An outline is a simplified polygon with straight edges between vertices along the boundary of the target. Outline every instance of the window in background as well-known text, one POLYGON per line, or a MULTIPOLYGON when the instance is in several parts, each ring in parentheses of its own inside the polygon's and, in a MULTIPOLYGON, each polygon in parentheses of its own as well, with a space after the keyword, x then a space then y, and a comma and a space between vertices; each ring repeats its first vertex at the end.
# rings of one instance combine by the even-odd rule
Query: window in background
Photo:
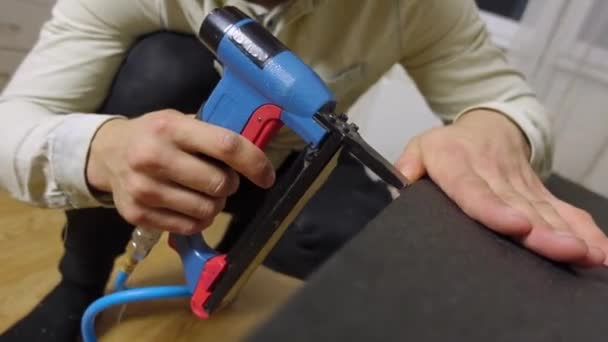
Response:
POLYGON ((531 0, 475 0, 476 3, 480 10, 482 18, 486 23, 493 40, 501 49, 505 50, 509 49, 516 33, 519 29, 521 19, 531 0))
POLYGON ((528 0, 476 0, 478 7, 483 10, 508 18, 518 21, 520 20, 527 5, 528 0))

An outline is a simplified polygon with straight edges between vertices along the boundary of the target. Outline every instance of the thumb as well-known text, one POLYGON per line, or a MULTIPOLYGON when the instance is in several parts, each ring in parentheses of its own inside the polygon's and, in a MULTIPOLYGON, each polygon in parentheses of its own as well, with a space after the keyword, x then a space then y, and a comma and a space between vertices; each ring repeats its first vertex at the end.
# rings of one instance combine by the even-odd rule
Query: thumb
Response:
POLYGON ((415 137, 408 143, 404 151, 395 165, 398 170, 411 182, 415 182, 425 175, 426 173, 422 157, 422 153, 419 142, 419 138, 415 137))

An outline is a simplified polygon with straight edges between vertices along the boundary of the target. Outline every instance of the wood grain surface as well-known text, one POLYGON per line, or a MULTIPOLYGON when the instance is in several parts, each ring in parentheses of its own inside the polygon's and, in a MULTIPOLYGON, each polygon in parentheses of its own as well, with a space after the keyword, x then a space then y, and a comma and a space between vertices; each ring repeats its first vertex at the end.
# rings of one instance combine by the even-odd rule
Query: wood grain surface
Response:
MULTIPOLYGON (((203 321, 197 318, 190 312, 188 299, 168 300, 129 304, 120 316, 121 307, 112 308, 102 314, 97 324, 99 340, 103 342, 124 341, 237 341, 274 311, 302 283, 297 280, 260 267, 242 291, 236 302, 219 312, 209 320, 203 321)), ((14 322, 31 310, 36 304, 59 280, 57 266, 62 250, 60 232, 65 219, 61 211, 33 208, 10 199, 6 194, 0 193, 0 271, 0 331, 4 331, 14 322)), ((149 256, 137 269, 129 281, 129 286, 181 284, 184 280, 180 263, 176 253, 167 246, 165 236, 149 256)), ((212 244, 220 237, 229 217, 221 215, 212 228, 206 231, 205 236, 212 244)))

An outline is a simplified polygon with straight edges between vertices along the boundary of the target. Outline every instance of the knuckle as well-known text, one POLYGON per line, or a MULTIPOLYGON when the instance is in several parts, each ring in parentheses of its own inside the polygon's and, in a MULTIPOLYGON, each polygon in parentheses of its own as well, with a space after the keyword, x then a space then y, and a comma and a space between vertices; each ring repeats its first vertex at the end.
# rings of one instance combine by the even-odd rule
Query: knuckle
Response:
POLYGON ((128 150, 127 161, 130 168, 137 170, 144 170, 159 167, 163 164, 159 161, 161 160, 160 154, 157 148, 152 145, 146 144, 140 144, 128 150))
POLYGON ((225 208, 226 202, 226 198, 224 197, 214 200, 213 203, 213 210, 214 216, 218 214, 225 208))
POLYGON ((428 142, 432 142, 438 140, 438 138, 441 138, 441 133, 445 127, 433 127, 428 130, 417 135, 415 138, 420 139, 422 143, 422 141, 428 142))
POLYGON ((199 221, 195 224, 192 227, 193 232, 190 234, 194 233, 198 233, 202 231, 212 225, 213 221, 214 221, 212 217, 211 219, 204 219, 199 221))
POLYGON ((179 111, 174 109, 168 108, 169 109, 164 109, 159 112, 160 115, 163 116, 172 118, 176 116, 181 116, 184 114, 179 111))
POLYGON ((234 171, 230 169, 223 172, 216 176, 211 178, 209 186, 209 195, 219 197, 229 196, 235 193, 238 189, 240 181, 238 174, 234 171))
POLYGON ((157 190, 146 182, 142 180, 138 177, 132 177, 126 184, 126 189, 129 194, 137 201, 142 202, 149 202, 157 200, 159 196, 157 190))
POLYGON ((436 137, 436 135, 431 131, 426 134, 422 135, 418 138, 421 149, 427 150, 436 150, 437 147, 440 143, 436 137))
POLYGON ((439 149, 443 150, 454 149, 460 149, 462 140, 458 139, 447 139, 444 131, 445 127, 432 129, 421 135, 419 137, 420 144, 427 148, 435 150, 439 149))
POLYGON ((272 165, 262 152, 260 155, 258 155, 255 162, 250 165, 252 165, 250 170, 253 174, 259 176, 257 177, 262 177, 266 175, 267 173, 272 172, 272 165))
POLYGON ((146 223, 147 215, 146 211, 136 206, 132 206, 134 207, 127 208, 125 211, 124 215, 126 220, 133 224, 137 225, 144 224, 146 223))
POLYGON ((150 123, 152 132, 159 135, 163 135, 168 131, 170 130, 171 122, 171 120, 165 116, 157 116, 150 123))
POLYGON ((503 189, 497 192, 497 196, 505 202, 512 205, 515 204, 522 202, 522 200, 521 196, 514 191, 509 189, 503 189))
POLYGON ((186 223, 185 223, 176 227, 177 232, 183 235, 191 235, 197 233, 201 231, 202 230, 198 228, 199 226, 198 224, 186 223))
POLYGON ((237 192, 238 189, 240 185, 240 177, 236 172, 231 170, 230 173, 230 180, 229 184, 230 184, 227 195, 231 195, 237 192))
POLYGON ((556 227, 560 227, 568 230, 568 224, 564 220, 560 214, 553 206, 551 203, 543 199, 527 199, 530 204, 530 211, 543 218, 543 219, 556 227))
POLYGON ((555 219, 559 218, 561 221, 561 218, 555 209, 551 205, 544 201, 540 200, 527 200, 530 206, 530 210, 540 216, 546 219, 551 218, 555 219))
POLYGON ((164 136, 165 135, 172 131, 174 119, 175 117, 174 112, 167 110, 160 112, 153 116, 150 120, 150 129, 153 134, 164 136))
POLYGON ((228 190, 230 190, 230 184, 229 176, 224 173, 218 173, 220 174, 210 177, 209 186, 209 195, 216 196, 228 195, 228 190))
POLYGON ((575 211, 576 219, 586 223, 592 223, 595 221, 594 220, 591 214, 588 212, 584 210, 577 208, 575 211))
POLYGON ((240 136, 235 133, 227 131, 220 135, 219 142, 219 148, 220 152, 224 155, 231 155, 236 153, 240 148, 242 143, 241 142, 240 136))
POLYGON ((467 149, 465 145, 457 141, 453 143, 446 143, 442 140, 435 139, 438 140, 432 142, 427 145, 428 149, 427 150, 442 156, 442 157, 446 157, 446 160, 456 161, 463 162, 468 159, 467 156, 467 149))
POLYGON ((404 149, 404 151, 407 151, 412 149, 415 147, 420 145, 421 135, 417 135, 413 137, 407 142, 407 143, 404 149))
POLYGON ((200 202, 195 210, 195 217, 201 220, 205 220, 214 215, 214 210, 213 206, 212 201, 208 200, 204 200, 200 202))
POLYGON ((219 212, 224 209, 225 203, 225 198, 219 198, 211 200, 209 199, 204 200, 199 204, 195 210, 195 218, 202 222, 203 221, 212 221, 219 212))
POLYGON ((527 166, 526 169, 521 171, 525 185, 529 187, 532 190, 539 194, 545 195, 549 192, 543 183, 537 175, 527 166))
POLYGON ((548 201, 541 199, 537 198, 533 198, 528 200, 533 207, 539 209, 537 210, 545 211, 553 213, 556 213, 556 211, 553 207, 548 201))

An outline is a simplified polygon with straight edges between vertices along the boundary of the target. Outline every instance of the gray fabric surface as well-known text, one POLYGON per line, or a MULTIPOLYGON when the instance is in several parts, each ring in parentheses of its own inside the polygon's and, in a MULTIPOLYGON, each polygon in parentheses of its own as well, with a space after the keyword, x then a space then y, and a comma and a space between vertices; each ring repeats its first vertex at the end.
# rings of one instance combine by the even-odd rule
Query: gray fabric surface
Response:
MULTIPOLYGON (((430 181, 424 180, 410 187, 395 201, 310 278, 307 284, 250 337, 250 341, 557 341, 608 341, 608 276, 605 270, 576 272, 542 258, 481 226, 467 217, 430 181)), ((608 201, 559 177, 553 177, 547 184, 558 196, 591 211, 601 226, 608 227, 608 201)))

